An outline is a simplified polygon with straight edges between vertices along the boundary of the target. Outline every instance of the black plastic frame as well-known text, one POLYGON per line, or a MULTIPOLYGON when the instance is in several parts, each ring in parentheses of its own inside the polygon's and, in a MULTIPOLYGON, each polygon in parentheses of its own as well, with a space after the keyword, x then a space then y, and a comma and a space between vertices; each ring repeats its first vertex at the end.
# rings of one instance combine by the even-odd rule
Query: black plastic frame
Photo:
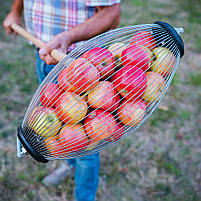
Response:
POLYGON ((184 54, 184 44, 182 39, 175 29, 169 24, 165 22, 161 21, 157 21, 153 23, 156 24, 157 24, 161 26, 173 39, 177 45, 180 52, 180 58, 182 58, 184 54))
MULTIPOLYGON (((24 132, 21 125, 18 128, 18 133, 17 135, 19 139, 23 146, 26 150, 35 160, 39 162, 46 163, 49 161, 46 159, 39 153, 33 148, 35 147, 31 147, 29 142, 28 139, 27 140, 24 134, 24 132)), ((41 144, 40 145, 41 147, 41 144)))

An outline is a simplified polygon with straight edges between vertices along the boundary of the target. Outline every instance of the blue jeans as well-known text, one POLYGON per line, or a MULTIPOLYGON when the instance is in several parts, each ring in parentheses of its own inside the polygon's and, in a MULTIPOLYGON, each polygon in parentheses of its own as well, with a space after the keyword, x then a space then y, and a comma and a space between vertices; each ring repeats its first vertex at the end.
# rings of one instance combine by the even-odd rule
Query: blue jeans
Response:
MULTIPOLYGON (((77 201, 95 201, 95 198, 98 185, 99 173, 100 160, 99 159, 99 153, 90 155, 78 158, 71 159, 67 159, 67 162, 75 167, 75 197, 77 201)), ((37 51, 36 55, 36 59, 37 61, 36 66, 39 82, 40 84, 43 80, 48 74, 52 69, 55 65, 48 65, 43 61, 40 58, 37 51)))

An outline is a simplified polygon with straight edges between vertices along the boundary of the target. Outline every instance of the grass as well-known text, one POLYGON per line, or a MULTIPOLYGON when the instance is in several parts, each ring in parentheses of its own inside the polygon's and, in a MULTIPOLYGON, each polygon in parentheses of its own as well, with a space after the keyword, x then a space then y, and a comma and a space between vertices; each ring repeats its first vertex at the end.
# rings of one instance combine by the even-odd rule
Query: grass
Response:
POLYGON ((165 171, 171 173, 169 174, 173 174, 177 177, 182 176, 182 175, 177 163, 169 156, 169 152, 165 152, 167 153, 162 153, 162 154, 156 161, 160 169, 161 168, 165 170, 165 171))
POLYGON ((188 20, 192 23, 197 23, 195 24, 199 23, 199 20, 201 16, 200 10, 201 8, 200 1, 198 0, 187 0, 185 1, 181 1, 179 2, 181 7, 187 11, 188 13, 188 20))
POLYGON ((201 86, 201 73, 193 74, 195 73, 190 73, 189 75, 190 83, 191 85, 196 86, 201 86))
POLYGON ((146 1, 142 0, 133 0, 131 1, 134 6, 140 7, 144 7, 146 5, 146 1))
MULTIPOLYGON (((165 1, 157 0, 143 1, 137 0, 123 0, 122 5, 122 17, 120 27, 124 26, 147 23, 152 23, 157 20, 164 20, 176 27, 184 27, 185 31, 183 35, 185 46, 185 55, 182 59, 173 81, 168 90, 163 100, 163 104, 168 106, 168 111, 156 110, 146 122, 132 135, 128 137, 118 145, 111 147, 109 150, 101 152, 100 182, 97 194, 97 201, 103 201, 107 200, 114 201, 201 201, 200 171, 201 135, 201 116, 200 112, 201 106, 200 96, 201 86, 200 61, 199 47, 201 47, 200 8, 199 0, 186 1, 178 0, 169 0, 165 1)), ((25 156, 20 159, 16 158, 16 129, 23 119, 24 115, 38 84, 35 68, 35 55, 34 48, 27 45, 26 41, 20 37, 16 38, 5 35, 3 27, 0 27, 0 48, 1 52, 0 67, 1 71, 0 76, 0 100, 1 104, 0 121, 0 201, 50 201, 65 200, 70 201, 73 199, 74 183, 74 179, 70 177, 64 181, 57 187, 45 187, 41 182, 44 176, 56 168, 60 161, 53 161, 46 164, 40 164, 36 162, 29 156, 25 156)), ((0 14, 1 23, 11 7, 12 1, 1 1, 0 14)))
POLYGON ((173 117, 176 115, 174 111, 170 109, 171 110, 165 111, 160 110, 158 111, 153 113, 149 120, 149 122, 151 125, 152 126, 158 126, 159 122, 160 123, 166 122, 169 118, 170 120, 172 116, 173 117))

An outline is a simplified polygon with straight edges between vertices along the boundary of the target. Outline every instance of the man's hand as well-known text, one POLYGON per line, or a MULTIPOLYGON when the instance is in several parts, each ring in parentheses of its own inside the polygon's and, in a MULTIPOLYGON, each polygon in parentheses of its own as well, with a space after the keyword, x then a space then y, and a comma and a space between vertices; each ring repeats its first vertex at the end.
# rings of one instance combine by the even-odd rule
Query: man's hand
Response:
POLYGON ((4 26, 7 33, 8 34, 10 34, 14 33, 16 35, 18 34, 11 28, 11 24, 15 23, 19 25, 20 25, 22 24, 21 17, 17 12, 11 11, 7 16, 3 22, 3 26, 4 26))
POLYGON ((56 64, 59 62, 51 56, 51 52, 53 49, 57 49, 62 52, 66 54, 69 46, 73 43, 71 33, 70 31, 65 31, 67 32, 63 32, 55 36, 50 42, 46 43, 44 47, 39 50, 39 54, 41 59, 46 62, 46 64, 50 65, 52 64, 56 64))
POLYGON ((54 64, 59 63, 54 59, 52 58, 50 54, 53 49, 57 49, 65 53, 66 55, 68 47, 73 43, 80 41, 86 40, 92 37, 109 30, 116 27, 119 23, 120 17, 120 4, 115 4, 112 6, 97 7, 97 11, 95 15, 85 21, 85 22, 78 25, 74 27, 69 31, 63 32, 57 35, 49 42, 42 48, 40 49, 39 54, 42 60, 43 60, 48 64, 54 64))
POLYGON ((10 12, 7 16, 3 22, 3 26, 4 26, 7 33, 10 34, 14 33, 16 36, 17 34, 13 29, 12 31, 11 24, 15 23, 21 26, 22 22, 21 21, 21 17, 23 10, 23 0, 14 0, 13 5, 12 3, 12 8, 10 12))

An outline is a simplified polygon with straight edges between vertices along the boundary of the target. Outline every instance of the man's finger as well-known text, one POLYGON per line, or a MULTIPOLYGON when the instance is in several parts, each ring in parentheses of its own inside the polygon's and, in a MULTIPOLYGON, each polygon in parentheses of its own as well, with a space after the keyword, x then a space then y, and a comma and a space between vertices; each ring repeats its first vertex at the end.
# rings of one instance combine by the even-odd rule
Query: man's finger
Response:
POLYGON ((13 31, 10 26, 9 24, 4 21, 3 24, 3 25, 5 29, 7 34, 11 34, 13 31))
POLYGON ((58 63, 58 61, 53 58, 49 55, 48 54, 45 58, 45 60, 46 64, 50 65, 54 65, 58 63))
POLYGON ((54 39, 45 44, 43 48, 42 49, 44 52, 43 51, 44 55, 46 51, 49 55, 50 53, 53 49, 56 49, 60 47, 60 45, 56 39, 54 39))
POLYGON ((15 31, 13 32, 15 37, 19 34, 15 31))
POLYGON ((41 59, 47 63, 49 65, 58 63, 57 60, 56 60, 52 57, 51 56, 44 48, 41 48, 39 51, 39 55, 41 59))
POLYGON ((11 29, 9 24, 8 24, 6 20, 4 20, 3 23, 3 25, 5 29, 7 34, 11 34, 12 33, 12 29, 11 29))
POLYGON ((47 49, 43 47, 43 49, 42 47, 39 51, 39 55, 42 56, 46 56, 50 53, 46 50, 47 49))
POLYGON ((11 33, 12 35, 13 31, 11 28, 7 27, 5 27, 6 33, 10 35, 11 33))
POLYGON ((68 46, 67 47, 66 43, 62 43, 61 46, 61 48, 58 48, 58 50, 66 54, 67 54, 68 46))
POLYGON ((39 55, 41 59, 41 60, 45 61, 45 56, 39 54, 39 55))

